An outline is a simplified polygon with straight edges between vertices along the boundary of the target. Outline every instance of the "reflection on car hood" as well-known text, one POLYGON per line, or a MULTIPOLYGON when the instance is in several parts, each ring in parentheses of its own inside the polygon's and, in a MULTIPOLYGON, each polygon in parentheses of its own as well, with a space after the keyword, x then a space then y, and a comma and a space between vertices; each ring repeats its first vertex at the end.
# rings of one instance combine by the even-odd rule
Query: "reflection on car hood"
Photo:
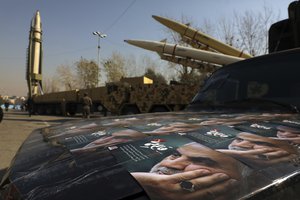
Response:
MULTIPOLYGON (((208 149, 216 155, 222 155, 222 159, 226 158, 244 171, 233 178, 242 184, 240 192, 232 194, 233 199, 270 195, 270 188, 275 187, 275 180, 299 180, 299 169, 300 120, 299 115, 266 113, 230 114, 191 112, 179 112, 177 113, 159 113, 101 118, 85 120, 78 120, 34 131, 23 144, 16 156, 12 165, 1 182, 1 190, 4 195, 8 195, 13 192, 16 198, 33 199, 82 199, 84 194, 84 199, 120 199, 124 198, 133 199, 143 197, 156 198, 151 192, 148 185, 133 174, 138 173, 150 173, 154 166, 175 152, 186 153, 187 146, 193 152, 202 152, 201 148, 208 149), (245 140, 252 144, 247 146, 245 140), (270 152, 275 148, 277 152, 270 152)), ((187 195, 184 189, 181 195, 187 195)), ((161 199, 166 199, 162 194, 161 199)), ((218 162, 218 158, 213 162, 218 162)))

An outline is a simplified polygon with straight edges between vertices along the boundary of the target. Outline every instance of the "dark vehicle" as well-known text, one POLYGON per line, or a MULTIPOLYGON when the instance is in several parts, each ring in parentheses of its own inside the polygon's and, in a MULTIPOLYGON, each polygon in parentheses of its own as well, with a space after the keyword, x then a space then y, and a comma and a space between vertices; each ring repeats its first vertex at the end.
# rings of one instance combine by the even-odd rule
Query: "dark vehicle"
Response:
POLYGON ((108 199, 256 199, 299 199, 300 193, 300 117, 299 113, 300 103, 300 48, 249 59, 226 66, 216 71, 207 81, 203 89, 199 92, 186 111, 166 113, 152 113, 74 121, 34 131, 19 150, 1 182, 1 194, 4 199, 108 199))

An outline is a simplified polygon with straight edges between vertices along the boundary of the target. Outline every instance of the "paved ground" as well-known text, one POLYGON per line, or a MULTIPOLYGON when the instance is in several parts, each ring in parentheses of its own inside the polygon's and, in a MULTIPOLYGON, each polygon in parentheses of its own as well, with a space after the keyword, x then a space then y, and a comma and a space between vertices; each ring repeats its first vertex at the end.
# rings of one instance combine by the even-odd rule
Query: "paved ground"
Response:
POLYGON ((4 118, 0 125, 0 176, 2 172, 3 174, 4 169, 9 166, 10 163, 16 152, 22 143, 33 130, 51 125, 59 124, 66 121, 73 120, 79 118, 70 118, 54 116, 46 116, 32 115, 30 118, 26 112, 18 111, 14 110, 10 110, 4 113, 4 118))

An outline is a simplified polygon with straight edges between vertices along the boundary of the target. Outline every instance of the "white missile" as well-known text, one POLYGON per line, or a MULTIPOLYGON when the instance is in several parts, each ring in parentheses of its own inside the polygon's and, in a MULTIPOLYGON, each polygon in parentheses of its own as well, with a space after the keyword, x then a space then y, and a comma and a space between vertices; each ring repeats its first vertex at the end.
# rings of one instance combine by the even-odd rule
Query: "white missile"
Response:
POLYGON ((170 19, 158 16, 153 15, 152 17, 164 25, 178 33, 183 36, 192 39, 190 40, 195 40, 221 53, 233 56, 247 58, 251 58, 252 56, 241 51, 216 39, 193 28, 188 26, 188 25, 180 23, 170 19))
POLYGON ((189 58, 210 63, 218 64, 221 65, 225 65, 233 63, 239 61, 244 60, 244 58, 236 57, 213 52, 203 51, 205 50, 196 49, 188 47, 180 46, 181 45, 167 43, 155 41, 139 40, 126 40, 124 41, 132 45, 152 51, 156 52, 161 55, 165 55, 176 56, 184 58, 189 58))
POLYGON ((173 56, 165 55, 160 55, 161 59, 171 62, 179 64, 185 67, 189 67, 197 69, 202 72, 212 72, 221 67, 221 65, 217 65, 208 63, 205 63, 201 61, 197 61, 192 59, 186 58, 177 57, 173 56))
POLYGON ((30 32, 29 41, 29 45, 27 51, 27 72, 26 76, 28 84, 29 93, 28 96, 30 97, 33 95, 38 94, 38 90, 42 92, 42 27, 40 15, 39 11, 37 11, 35 15, 31 21, 30 32))
POLYGON ((204 44, 202 44, 194 40, 191 40, 190 38, 183 36, 182 37, 182 41, 183 41, 187 44, 193 47, 193 48, 209 51, 215 52, 219 53, 214 49, 213 49, 208 46, 204 44))

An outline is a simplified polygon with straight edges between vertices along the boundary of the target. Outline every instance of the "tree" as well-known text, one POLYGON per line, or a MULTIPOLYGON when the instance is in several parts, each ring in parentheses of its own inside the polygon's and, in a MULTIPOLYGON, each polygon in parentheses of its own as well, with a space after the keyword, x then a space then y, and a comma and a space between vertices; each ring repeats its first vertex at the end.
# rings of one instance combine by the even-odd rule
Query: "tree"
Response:
POLYGON ((50 81, 51 85, 55 84, 58 85, 53 80, 58 79, 58 80, 64 88, 64 90, 73 90, 77 88, 78 88, 78 82, 76 76, 76 75, 73 70, 72 72, 72 67, 68 65, 61 65, 57 67, 56 72, 56 74, 59 76, 56 78, 52 78, 52 80, 47 80, 50 81))
POLYGON ((57 77, 53 77, 51 78, 45 78, 43 81, 43 92, 45 93, 49 93, 56 92, 60 91, 60 87, 61 88, 59 83, 60 83, 57 77))
POLYGON ((151 79, 155 82, 157 83, 161 83, 166 84, 167 82, 167 80, 166 79, 168 74, 172 74, 170 72, 166 72, 167 68, 168 67, 163 67, 161 63, 159 63, 155 60, 152 59, 148 56, 143 56, 141 61, 140 62, 140 68, 144 68, 145 70, 144 76, 145 76, 151 79), (158 72, 159 70, 160 72, 160 73, 158 72), (164 75, 161 74, 163 73, 164 75))
POLYGON ((146 71, 144 75, 145 76, 153 80, 154 83, 159 83, 166 84, 167 82, 165 78, 162 74, 155 72, 156 71, 152 68, 148 68, 147 70, 146 68, 146 71))
POLYGON ((166 79, 167 75, 174 74, 165 72, 168 68, 169 67, 164 67, 163 64, 158 62, 154 60, 150 57, 145 55, 146 56, 139 56, 139 60, 133 55, 128 56, 126 57, 121 54, 117 52, 113 52, 111 57, 106 60, 103 64, 107 74, 107 81, 109 82, 113 82, 118 81, 123 77, 132 77, 144 75, 152 79, 156 82, 160 82, 167 83, 166 79), (162 73, 166 75, 166 76, 163 76, 162 73), (162 72, 160 73, 156 72, 158 71, 162 72))
POLYGON ((123 56, 123 57, 125 61, 125 65, 123 69, 125 72, 124 76, 133 77, 137 76, 143 72, 144 72, 144 68, 143 70, 141 66, 140 67, 140 62, 138 61, 134 55, 129 55, 131 56, 123 56))
POLYGON ((241 40, 240 45, 242 50, 243 49, 247 50, 251 55, 255 56, 261 54, 261 47, 262 47, 264 43, 263 39, 264 39, 261 35, 260 24, 260 20, 255 16, 253 12, 247 11, 242 15, 236 15, 236 19, 237 31, 239 36, 241 40))
POLYGON ((218 26, 218 30, 217 37, 221 39, 220 40, 225 42, 227 44, 234 47, 240 48, 238 44, 237 45, 238 40, 235 33, 235 26, 234 22, 230 19, 226 18, 222 18, 219 23, 218 26))
POLYGON ((126 76, 125 67, 126 63, 126 59, 119 53, 115 52, 113 52, 111 58, 107 59, 103 64, 107 74, 107 81, 110 82, 115 82, 120 80, 121 78, 126 76))
POLYGON ((75 63, 77 75, 78 80, 81 87, 79 88, 90 88, 97 87, 99 82, 99 69, 98 65, 95 61, 91 60, 90 61, 86 59, 82 58, 79 61, 75 63))
POLYGON ((242 13, 234 12, 234 21, 226 18, 221 18, 218 28, 218 35, 220 40, 241 50, 245 51, 254 56, 260 55, 268 53, 268 32, 270 25, 279 20, 279 15, 276 16, 273 9, 269 6, 264 5, 263 11, 258 12, 254 12, 249 10, 242 13))

